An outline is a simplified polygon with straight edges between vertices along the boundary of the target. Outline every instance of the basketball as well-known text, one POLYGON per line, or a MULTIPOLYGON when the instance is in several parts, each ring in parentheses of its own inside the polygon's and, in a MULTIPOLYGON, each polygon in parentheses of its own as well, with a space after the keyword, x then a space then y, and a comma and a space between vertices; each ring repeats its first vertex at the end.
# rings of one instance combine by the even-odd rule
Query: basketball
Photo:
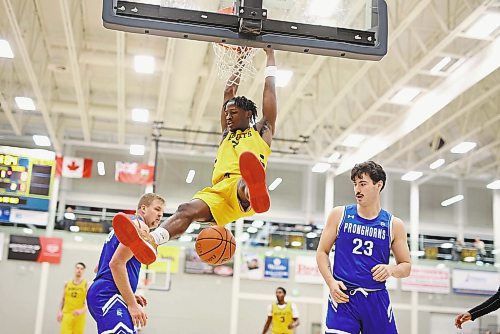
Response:
POLYGON ((233 257, 236 247, 236 243, 233 235, 229 230, 221 226, 209 226, 201 231, 196 239, 195 246, 196 251, 201 260, 209 264, 216 265, 220 265, 225 263, 233 257))

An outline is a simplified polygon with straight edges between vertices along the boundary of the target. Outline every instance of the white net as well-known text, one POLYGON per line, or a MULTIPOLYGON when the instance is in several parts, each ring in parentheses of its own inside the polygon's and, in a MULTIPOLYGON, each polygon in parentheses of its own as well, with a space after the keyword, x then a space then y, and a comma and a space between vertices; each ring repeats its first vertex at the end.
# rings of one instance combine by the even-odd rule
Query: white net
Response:
POLYGON ((236 84, 238 79, 242 82, 254 77, 257 71, 252 62, 254 57, 259 49, 242 46, 237 46, 220 43, 213 43, 213 48, 215 53, 218 78, 227 82, 227 85, 236 84), (234 77, 230 77, 234 74, 234 77))

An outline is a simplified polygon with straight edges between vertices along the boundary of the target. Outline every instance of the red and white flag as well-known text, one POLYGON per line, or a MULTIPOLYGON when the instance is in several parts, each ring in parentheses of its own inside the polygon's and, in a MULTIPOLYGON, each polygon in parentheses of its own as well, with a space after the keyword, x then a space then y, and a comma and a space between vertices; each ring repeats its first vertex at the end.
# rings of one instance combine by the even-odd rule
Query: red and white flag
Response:
POLYGON ((73 157, 63 156, 65 157, 57 156, 56 159, 56 175, 65 177, 74 178, 90 178, 92 173, 92 159, 88 159, 73 157))
POLYGON ((115 171, 115 181, 127 183, 138 184, 149 184, 153 183, 154 171, 154 166, 141 163, 135 163, 121 162, 117 161, 115 171))

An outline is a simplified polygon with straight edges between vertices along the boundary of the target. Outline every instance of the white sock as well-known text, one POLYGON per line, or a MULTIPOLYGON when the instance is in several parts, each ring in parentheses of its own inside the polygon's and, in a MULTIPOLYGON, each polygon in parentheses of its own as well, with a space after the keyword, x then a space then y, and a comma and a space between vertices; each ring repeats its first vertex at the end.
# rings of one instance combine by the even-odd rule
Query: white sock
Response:
POLYGON ((167 242, 170 238, 170 234, 169 233, 166 229, 162 227, 159 227, 154 230, 154 231, 150 233, 153 237, 158 246, 159 245, 160 245, 167 242))

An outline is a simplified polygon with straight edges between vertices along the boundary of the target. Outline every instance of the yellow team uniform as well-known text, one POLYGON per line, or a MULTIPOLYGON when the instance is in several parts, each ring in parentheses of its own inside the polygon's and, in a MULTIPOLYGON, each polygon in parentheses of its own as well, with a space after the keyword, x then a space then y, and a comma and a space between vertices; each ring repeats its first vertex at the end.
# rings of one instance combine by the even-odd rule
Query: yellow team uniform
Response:
POLYGON ((233 132, 229 131, 219 146, 214 166, 212 177, 212 187, 207 187, 195 194, 193 199, 199 199, 205 202, 209 207, 215 222, 219 225, 224 225, 243 217, 250 216, 256 213, 253 210, 243 211, 239 203, 237 195, 237 185, 241 175, 239 165, 239 157, 244 151, 249 151, 255 154, 266 169, 268 156, 272 153, 270 147, 263 139, 255 128, 250 127, 244 130, 237 130, 233 132))
POLYGON ((85 325, 86 312, 78 316, 73 316, 73 311, 84 307, 87 293, 87 281, 83 280, 76 286, 71 279, 66 285, 64 295, 63 317, 61 324, 61 334, 83 334, 85 325))
POLYGON ((276 303, 272 303, 272 334, 289 334, 293 333, 293 329, 288 329, 288 325, 293 322, 293 318, 292 307, 290 303, 287 303, 285 309, 280 309, 276 303))

